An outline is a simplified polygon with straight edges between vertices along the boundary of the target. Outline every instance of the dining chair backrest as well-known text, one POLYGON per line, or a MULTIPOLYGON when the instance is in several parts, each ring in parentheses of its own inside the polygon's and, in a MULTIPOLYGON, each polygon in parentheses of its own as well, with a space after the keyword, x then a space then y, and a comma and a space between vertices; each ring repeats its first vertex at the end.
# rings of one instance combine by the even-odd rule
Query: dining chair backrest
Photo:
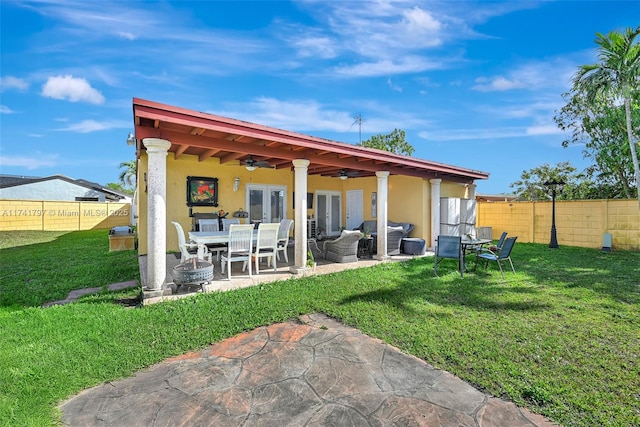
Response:
POLYGON ((462 239, 460 236, 438 235, 436 243, 436 249, 434 259, 434 271, 437 276, 437 268, 438 264, 441 260, 446 258, 451 259, 458 259, 458 267, 461 277, 464 277, 464 257, 462 249, 462 239))
POLYGON ((506 259, 510 258, 510 254, 515 244, 517 237, 517 236, 513 237, 506 238, 498 254, 498 259, 506 259))
POLYGON ((442 258, 448 258, 457 259, 461 258, 462 254, 461 249, 461 236, 455 236, 441 235, 437 237, 436 252, 436 256, 442 258))
POLYGON ((230 225, 235 224, 240 224, 240 222, 239 218, 223 218, 222 220, 222 224, 223 230, 221 231, 225 231, 230 230, 230 225))
POLYGON ((501 235, 496 245, 496 247, 498 251, 502 249, 504 243, 507 235, 508 234, 505 230, 501 235))
POLYGON ((219 231, 219 223, 218 219, 199 219, 198 223, 199 227, 199 231, 210 232, 215 232, 219 231))
POLYGON ((188 249, 184 232, 182 226, 178 222, 172 221, 171 223, 175 226, 177 234, 178 239, 178 243, 181 254, 181 262, 183 262, 190 258, 196 257, 196 255, 189 252, 188 249))
POLYGON ((236 253, 250 253, 252 248, 253 229, 253 225, 249 224, 231 224, 229 227, 229 238, 228 249, 229 255, 236 253))
POLYGON ((286 245, 288 243, 291 227, 293 226, 294 220, 285 218, 280 221, 278 232, 278 243, 282 243, 286 245))
POLYGON ((265 249, 274 249, 277 247, 278 237, 278 232, 280 227, 280 223, 260 223, 258 227, 257 237, 256 244, 256 252, 265 249))

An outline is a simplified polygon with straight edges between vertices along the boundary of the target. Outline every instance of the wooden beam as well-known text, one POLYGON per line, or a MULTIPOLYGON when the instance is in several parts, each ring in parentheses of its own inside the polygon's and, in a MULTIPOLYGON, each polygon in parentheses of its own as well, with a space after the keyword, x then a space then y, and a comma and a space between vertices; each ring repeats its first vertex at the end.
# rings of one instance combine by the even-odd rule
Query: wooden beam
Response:
POLYGON ((189 147, 188 145, 178 144, 177 148, 174 154, 174 159, 178 159, 189 147))
POLYGON ((218 149, 210 149, 205 151, 199 155, 199 162, 201 162, 211 157, 220 152, 220 150, 218 149))

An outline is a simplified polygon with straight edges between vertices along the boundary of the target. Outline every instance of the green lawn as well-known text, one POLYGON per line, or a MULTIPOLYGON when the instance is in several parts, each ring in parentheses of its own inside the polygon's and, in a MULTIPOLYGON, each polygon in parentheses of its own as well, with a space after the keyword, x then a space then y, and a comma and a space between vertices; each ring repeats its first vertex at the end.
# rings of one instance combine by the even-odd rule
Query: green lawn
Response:
POLYGON ((134 251, 108 253, 107 230, 63 234, 25 233, 0 233, 0 402, 0 426, 37 426, 58 424, 57 404, 84 388, 126 376, 170 356, 190 351, 258 326, 283 321, 303 313, 324 312, 450 372, 493 395, 509 399, 566 426, 640 426, 640 263, 640 252, 603 253, 599 250, 568 247, 552 250, 544 245, 517 243, 512 256, 518 274, 508 273, 504 281, 493 265, 488 271, 458 277, 454 261, 443 260, 440 277, 432 276, 432 257, 286 281, 223 293, 200 294, 190 298, 132 309, 113 303, 128 293, 102 294, 86 297, 73 304, 43 309, 38 307, 45 301, 63 298, 69 290, 139 278, 134 251))

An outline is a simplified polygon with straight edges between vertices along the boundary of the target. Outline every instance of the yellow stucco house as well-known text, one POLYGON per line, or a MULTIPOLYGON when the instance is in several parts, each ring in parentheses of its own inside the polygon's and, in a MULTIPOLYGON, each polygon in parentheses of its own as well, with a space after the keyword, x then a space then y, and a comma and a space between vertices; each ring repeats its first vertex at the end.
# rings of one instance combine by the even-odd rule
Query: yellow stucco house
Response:
MULTIPOLYGON (((278 222, 283 218, 294 218, 295 266, 290 268, 293 273, 305 268, 310 222, 328 236, 338 235, 343 228, 354 229, 365 220, 375 220, 378 228, 384 230, 388 221, 413 223, 412 237, 423 238, 431 248, 440 230, 440 197, 475 198, 475 180, 488 178, 488 173, 329 140, 140 99, 133 98, 136 154, 138 162, 138 220, 139 254, 148 256, 147 289, 160 289, 165 279, 166 251, 178 251, 177 235, 170 221, 178 221, 185 230, 191 230, 193 214, 223 211, 228 213, 247 212, 246 221, 278 222)), ((386 233, 379 233, 379 259, 386 257, 386 233)))

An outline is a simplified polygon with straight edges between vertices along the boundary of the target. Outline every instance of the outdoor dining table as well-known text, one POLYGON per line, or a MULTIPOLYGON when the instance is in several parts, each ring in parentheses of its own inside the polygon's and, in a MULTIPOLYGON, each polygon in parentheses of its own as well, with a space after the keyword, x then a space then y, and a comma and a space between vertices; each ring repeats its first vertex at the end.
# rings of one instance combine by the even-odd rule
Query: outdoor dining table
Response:
MULTIPOLYGON (((206 246, 210 244, 225 244, 229 242, 229 230, 224 231, 190 231, 188 234, 190 240, 198 245, 198 249, 197 253, 198 259, 203 259, 204 255, 206 252, 206 246)), ((253 230, 253 241, 256 242, 258 230, 253 230)))
MULTIPOLYGON (((466 253, 469 247, 476 247, 476 253, 485 245, 491 243, 493 239, 479 238, 470 238, 464 235, 461 240, 463 261, 465 271, 470 271, 467 267, 466 260, 466 253)), ((476 263, 477 265, 477 258, 476 263)))

